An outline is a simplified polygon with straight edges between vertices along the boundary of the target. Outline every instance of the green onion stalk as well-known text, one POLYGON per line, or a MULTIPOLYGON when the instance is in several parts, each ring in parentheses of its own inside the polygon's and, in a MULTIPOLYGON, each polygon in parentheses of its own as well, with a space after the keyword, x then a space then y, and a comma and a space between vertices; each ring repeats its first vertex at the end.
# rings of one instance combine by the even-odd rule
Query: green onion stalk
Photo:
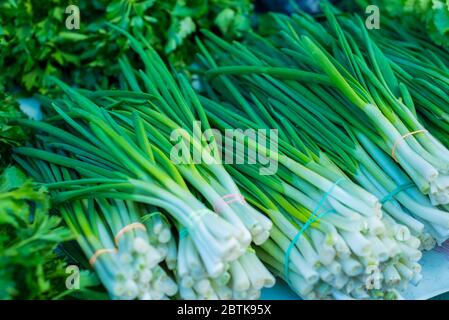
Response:
MULTIPOLYGON (((146 230, 140 222, 140 218, 146 210, 145 206, 133 202, 104 198, 76 200, 63 203, 57 208, 66 223, 75 235, 78 243, 112 299, 141 299, 145 300, 154 299, 167 299, 177 293, 177 286, 171 275, 165 270, 169 270, 170 255, 166 247, 170 241, 176 246, 168 224, 158 226, 156 220, 147 219, 146 230), (156 226, 165 233, 158 242, 153 239, 158 233, 153 232, 156 226), (136 224, 141 228, 124 229, 136 224)), ((57 189, 66 181, 70 181, 76 178, 76 173, 69 169, 49 164, 41 160, 20 158, 16 157, 17 161, 38 181, 46 184, 54 195, 57 189)))
POLYGON ((166 266, 170 270, 175 270, 177 262, 177 243, 172 231, 172 223, 168 219, 166 215, 154 208, 151 212, 143 215, 140 220, 143 225, 145 226, 148 231, 149 243, 156 248, 165 259, 166 266))

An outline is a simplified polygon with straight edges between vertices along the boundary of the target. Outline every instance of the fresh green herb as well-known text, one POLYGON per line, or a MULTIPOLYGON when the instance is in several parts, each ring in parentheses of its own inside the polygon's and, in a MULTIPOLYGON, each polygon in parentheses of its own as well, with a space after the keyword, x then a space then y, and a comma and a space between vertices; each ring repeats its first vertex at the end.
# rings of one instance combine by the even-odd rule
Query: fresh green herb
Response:
POLYGON ((381 10, 381 15, 386 11, 390 16, 395 18, 401 22, 402 28, 406 26, 412 30, 418 30, 433 40, 436 44, 447 46, 449 45, 449 2, 442 0, 376 0, 372 1, 362 0, 356 0, 360 7, 364 9, 370 5, 377 5, 381 10), (422 24, 424 24, 428 32, 423 32, 422 24))
POLYGON ((16 124, 13 124, 13 121, 21 118, 25 115, 19 110, 19 105, 15 99, 10 96, 0 93, 0 169, 4 168, 8 164, 10 160, 11 148, 18 146, 24 142, 27 137, 25 130, 20 126, 16 124))
POLYGON ((136 35, 141 34, 157 51, 166 55, 171 64, 178 67, 188 65, 193 60, 195 48, 192 39, 201 28, 215 29, 229 39, 237 37, 250 28, 250 14, 253 10, 251 1, 216 0, 212 1, 202 0, 188 1, 180 0, 158 1, 101 0, 83 1, 76 3, 80 10, 80 29, 68 30, 64 24, 68 15, 64 11, 71 2, 63 0, 40 1, 36 0, 7 0, 0 3, 0 67, 0 90, 14 90, 16 85, 29 92, 49 93, 50 82, 45 77, 49 75, 57 76, 72 84, 78 84, 88 88, 110 88, 117 85, 119 72, 118 58, 130 48, 127 39, 118 37, 116 31, 106 28, 104 22, 110 22, 136 35))
POLYGON ((57 245, 71 238, 71 233, 65 228, 60 226, 61 220, 57 217, 49 215, 49 199, 45 188, 36 186, 18 169, 14 167, 8 167, 0 176, 0 299, 44 299, 53 298, 65 290, 65 282, 67 275, 65 271, 65 262, 57 258, 54 251, 57 245))

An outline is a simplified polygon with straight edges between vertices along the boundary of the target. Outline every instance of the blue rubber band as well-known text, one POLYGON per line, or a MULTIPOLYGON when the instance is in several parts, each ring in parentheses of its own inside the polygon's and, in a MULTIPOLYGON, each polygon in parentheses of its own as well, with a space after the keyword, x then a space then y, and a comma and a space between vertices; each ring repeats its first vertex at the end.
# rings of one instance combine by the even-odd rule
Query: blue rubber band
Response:
POLYGON ((295 236, 290 243, 286 251, 284 259, 284 274, 285 278, 288 283, 290 282, 289 277, 289 263, 291 252, 302 234, 309 228, 311 224, 320 219, 327 214, 336 211, 333 209, 329 210, 317 216, 318 209, 319 210, 333 191, 337 185, 346 180, 345 178, 341 178, 334 183, 329 190, 325 193, 307 221, 295 236))
MULTIPOLYGON (((194 215, 193 218, 198 218, 202 216, 203 214, 210 213, 210 210, 206 209, 200 209, 202 210, 193 211, 192 214, 194 215)), ((179 238, 182 239, 186 238, 187 237, 189 233, 187 228, 184 227, 180 229, 179 234, 179 238)))
POLYGON ((385 204, 385 203, 390 201, 394 199, 395 196, 401 192, 406 190, 415 186, 415 184, 413 183, 407 183, 405 184, 399 185, 399 186, 380 200, 381 204, 385 204))
POLYGON ((187 237, 189 233, 187 228, 182 228, 179 232, 179 238, 182 239, 186 238, 187 237))

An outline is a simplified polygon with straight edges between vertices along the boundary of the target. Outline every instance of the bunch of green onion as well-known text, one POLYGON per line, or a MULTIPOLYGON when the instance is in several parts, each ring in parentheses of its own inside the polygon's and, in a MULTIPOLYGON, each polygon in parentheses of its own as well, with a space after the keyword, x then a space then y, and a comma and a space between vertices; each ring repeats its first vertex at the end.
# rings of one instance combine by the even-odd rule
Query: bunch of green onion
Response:
MULTIPOLYGON (((279 123, 292 122, 288 125, 296 130, 315 142, 332 157, 340 167, 364 188, 374 194, 377 198, 382 199, 396 190, 400 190, 403 185, 408 189, 393 195, 397 200, 384 201, 383 208, 399 222, 409 228, 421 239, 423 246, 427 249, 431 249, 435 243, 433 237, 441 241, 447 239, 449 213, 434 207, 427 198, 417 191, 412 182, 397 163, 390 159, 387 154, 363 134, 359 128, 349 130, 345 119, 335 111, 335 107, 344 108, 341 101, 323 88, 313 85, 256 74, 252 76, 243 76, 234 81, 242 86, 241 93, 254 91, 254 95, 258 96, 257 109, 272 110, 273 117, 280 119, 279 123), (409 210, 416 218, 410 215, 409 210), (428 228, 423 224, 429 224, 428 228), (406 208, 407 212, 400 207, 406 208)), ((245 63, 236 56, 232 56, 232 60, 226 62, 236 66, 218 68, 215 70, 239 70, 238 64, 245 63)), ((260 47, 265 45, 260 41, 253 44, 253 48, 248 46, 248 50, 253 50, 254 54, 261 51, 260 47)), ((228 54, 238 49, 222 43, 220 50, 229 50, 228 54)), ((271 47, 270 49, 282 56, 282 51, 271 47)), ((222 96, 230 97, 227 92, 222 96)), ((216 46, 220 43, 216 38, 216 46)), ((354 124, 358 120, 353 118, 354 124)), ((270 70, 276 70, 275 66, 270 70)), ((239 67, 244 69, 249 67, 239 67)))
MULTIPOLYGON (((447 236, 447 223, 448 213, 433 206, 429 199, 420 194, 409 178, 398 164, 392 161, 382 149, 378 147, 379 141, 367 139, 372 136, 369 131, 363 129, 363 124, 349 113, 334 112, 335 108, 347 108, 350 103, 337 92, 328 87, 330 81, 321 75, 299 69, 303 65, 295 62, 296 55, 294 49, 282 49, 275 40, 263 38, 257 35, 249 35, 249 45, 245 46, 238 43, 231 45, 209 34, 210 41, 206 44, 211 52, 204 49, 201 61, 211 69, 207 71, 206 83, 212 84, 212 88, 205 83, 205 92, 216 101, 227 101, 226 110, 209 101, 204 102, 216 124, 225 128, 238 126, 243 123, 254 128, 270 127, 283 128, 286 140, 293 141, 296 151, 305 145, 309 152, 316 143, 356 182, 380 199, 390 196, 385 203, 382 218, 386 231, 395 247, 401 248, 393 254, 391 262, 380 267, 389 283, 404 287, 410 282, 415 283, 419 282, 421 268, 417 262, 422 257, 418 249, 431 249, 435 243, 435 239, 442 242, 447 236), (347 122, 352 125, 359 122, 358 126, 350 127, 347 122), (217 68, 216 61, 224 65, 217 68), (407 191, 398 189, 406 185, 407 191), (249 124, 246 118, 250 118, 253 123, 249 124), (232 105, 238 106, 234 111, 232 105)), ((314 154, 327 167, 337 167, 319 151, 314 154)), ((277 264, 271 261, 277 267, 278 271, 282 269, 282 254, 277 254, 277 264)), ((268 182, 270 187, 279 185, 279 181, 268 182)), ((306 19, 306 23, 310 22, 309 18, 294 17, 299 20, 306 19)), ((357 293, 358 298, 363 296, 360 289, 357 293)), ((288 34, 282 34, 286 39, 291 40, 288 34)), ((334 292, 334 296, 340 296, 341 292, 334 292)), ((353 283, 346 289, 351 292, 353 283)), ((237 177, 236 181, 242 181, 242 177, 237 177)), ((264 253, 261 258, 271 256, 264 253)), ((255 176, 253 171, 248 177, 255 176)), ((288 194, 283 189, 281 194, 288 194)))
MULTIPOLYGON (((415 183, 423 194, 429 195, 433 205, 447 204, 449 200, 448 194, 449 190, 448 167, 447 159, 449 152, 441 143, 427 131, 413 112, 397 94, 407 95, 407 88, 396 81, 389 61, 369 35, 362 22, 354 23, 358 29, 352 33, 343 31, 329 6, 324 8, 328 19, 324 26, 307 16, 295 16, 291 18, 279 15, 273 15, 277 31, 281 30, 269 40, 265 39, 264 46, 260 45, 258 53, 245 57, 242 51, 240 55, 246 66, 245 72, 254 72, 255 66, 259 67, 257 73, 267 73, 287 79, 317 84, 342 102, 335 110, 350 125, 360 130, 379 147, 394 158, 415 183), (272 52, 272 46, 281 50, 281 54, 272 52)), ((242 72, 242 68, 238 69, 228 68, 224 70, 212 70, 209 75, 242 72)))
MULTIPOLYGON (((423 126, 414 112, 400 99, 402 95, 408 96, 407 87, 403 86, 395 79, 393 70, 388 60, 376 44, 370 37, 362 22, 358 21, 358 29, 352 33, 343 31, 334 15, 327 9, 328 24, 332 31, 335 40, 330 48, 322 48, 317 39, 313 40, 306 36, 302 41, 305 49, 310 51, 310 57, 315 60, 315 70, 324 71, 329 77, 340 93, 354 106, 364 114, 364 118, 370 123, 372 127, 370 139, 376 142, 378 146, 391 155, 404 169, 423 193, 430 196, 433 205, 443 205, 449 203, 448 149, 439 141, 423 126), (373 137, 374 133, 380 134, 380 139, 373 137), (339 60, 333 62, 329 54, 339 60)), ((347 112, 352 109, 346 108, 347 112)))
MULTIPOLYGON (((361 163, 380 183, 380 187, 390 193, 402 186, 408 185, 410 180, 403 172, 410 172, 411 166, 402 166, 402 170, 394 161, 388 159, 388 154, 409 142, 413 147, 420 148, 419 144, 415 143, 412 135, 398 138, 391 149, 380 140, 376 130, 368 125, 370 120, 353 106, 353 104, 338 91, 322 75, 300 70, 306 65, 313 65, 313 60, 303 62, 306 48, 301 46, 297 32, 309 31, 309 36, 318 33, 309 30, 322 30, 315 40, 335 49, 338 43, 349 43, 354 47, 353 51, 357 53, 351 56, 351 48, 345 47, 343 52, 338 51, 334 53, 334 57, 351 57, 355 66, 350 65, 354 72, 360 76, 366 73, 368 78, 362 80, 365 87, 372 91, 382 108, 392 118, 398 118, 394 113, 388 110, 388 102, 403 106, 401 101, 412 101, 406 86, 398 81, 392 72, 387 60, 380 50, 376 51, 384 72, 388 74, 388 81, 382 78, 377 79, 363 61, 364 56, 354 40, 340 28, 334 16, 328 10, 328 15, 337 35, 335 40, 330 34, 324 32, 323 26, 307 16, 296 16, 289 18, 282 16, 275 16, 279 29, 284 30, 278 38, 268 40, 252 35, 249 40, 252 57, 248 54, 244 56, 235 54, 233 60, 227 62, 228 66, 208 71, 209 75, 246 73, 254 75, 248 85, 259 86, 258 92, 268 93, 261 100, 271 99, 269 106, 287 118, 295 117, 296 125, 307 127, 306 132, 317 131, 312 137, 327 145, 327 151, 338 155, 344 163, 343 168, 354 173, 359 168, 353 168, 352 162, 361 163), (392 92, 400 91, 405 99, 392 97, 392 92), (337 126, 345 128, 341 136, 337 136, 337 126), (294 50, 301 50, 304 54, 300 54, 294 50), (266 73, 265 77, 257 76, 266 73), (263 53, 270 52, 270 56, 263 53), (287 109, 294 109, 293 113, 287 109), (363 148, 359 145, 363 141, 363 148)), ((401 192, 396 195, 401 199, 401 204, 426 223, 430 223, 433 236, 440 241, 447 239, 449 217, 447 212, 434 207, 435 197, 430 193, 430 200, 414 192, 410 186, 410 197, 406 198, 407 193, 401 192)), ((420 172, 413 170, 411 178, 414 182, 419 181, 420 172)), ((222 51, 226 44, 215 39, 215 47, 219 46, 222 51)), ((341 67, 350 63, 341 58, 344 62, 334 61, 335 65, 341 67)), ((416 230, 424 229, 422 224, 413 223, 416 230)), ((444 154, 439 154, 438 163, 444 163, 444 154)), ((374 43, 367 38, 369 48, 376 48, 374 43)), ((358 35, 363 35, 364 27, 360 27, 358 35)), ((347 70, 348 79, 354 80, 347 70)), ((430 139, 441 147, 435 138, 430 139)), ((416 118, 410 116, 411 120, 416 122, 416 118)), ((438 181, 445 181, 442 176, 438 181)), ((389 202, 385 206, 392 207, 389 202)))
POLYGON ((447 48, 437 46, 428 40, 424 35, 408 30, 404 30, 397 23, 386 20, 384 28, 378 33, 373 33, 376 42, 391 62, 392 68, 399 79, 409 88, 410 95, 414 100, 408 99, 408 107, 420 117, 435 137, 436 137, 447 147, 449 147, 449 140, 448 136, 449 132, 449 99, 447 95, 449 88, 449 53, 447 48))
MULTIPOLYGON (((58 81, 68 98, 55 101, 47 111, 52 114, 45 123, 25 120, 20 123, 40 132, 39 138, 43 146, 18 148, 16 152, 23 160, 24 167, 29 161, 42 161, 49 165, 72 169, 76 176, 67 176, 59 183, 46 179, 40 180, 56 190, 54 201, 61 204, 70 203, 79 199, 105 199, 135 203, 157 208, 167 213, 180 234, 176 260, 170 254, 169 268, 175 268, 181 297, 214 298, 258 298, 261 288, 274 285, 274 278, 253 253, 248 252, 250 243, 261 244, 268 238, 272 224, 270 220, 243 201, 228 203, 224 200, 229 193, 242 199, 239 189, 213 153, 213 144, 203 140, 191 127, 198 116, 204 126, 208 126, 207 120, 201 112, 199 100, 185 78, 180 76, 177 83, 158 56, 149 46, 144 50, 136 40, 131 39, 133 46, 141 56, 147 68, 146 72, 136 72, 130 69, 129 63, 125 58, 121 62, 124 76, 131 90, 103 91, 90 92, 72 89, 58 81), (185 145, 200 154, 202 161, 197 164, 186 158, 175 166, 170 157, 176 143, 185 145), (177 141, 170 139, 171 133, 185 127, 177 141), (220 212, 214 211, 219 204, 220 212)), ((141 297, 164 298, 151 293, 141 297)), ((150 233, 150 240, 156 235, 150 233)), ((151 241, 145 241, 151 247, 151 241)), ((159 228, 151 225, 150 229, 159 228)))
MULTIPOLYGON (((75 235, 80 246, 105 287, 113 299, 166 299, 176 294, 178 288, 172 276, 167 272, 173 269, 173 256, 176 261, 176 244, 172 235, 169 224, 156 213, 143 216, 146 208, 140 204, 129 201, 103 198, 99 197, 95 199, 77 200, 62 203, 59 208, 60 213, 64 220, 75 235), (139 222, 144 216, 145 225, 139 222), (129 226, 138 226, 130 229, 129 226)), ((45 182, 53 192, 64 185, 64 181, 69 181, 75 178, 76 174, 73 170, 48 164, 42 160, 15 158, 37 181, 45 182)))
MULTIPOLYGON (((281 136, 289 134, 297 144, 293 145, 282 140, 278 143, 283 151, 275 157, 279 159, 280 165, 277 175, 267 176, 258 176, 258 167, 253 165, 231 165, 228 169, 244 191, 247 199, 270 217, 274 224, 270 239, 256 249, 260 258, 270 266, 275 273, 286 280, 298 294, 307 299, 334 297, 375 298, 387 298, 398 297, 397 288, 403 288, 410 281, 419 281, 421 268, 417 262, 421 257, 421 253, 418 249, 420 242, 418 238, 413 236, 407 227, 384 218, 376 198, 355 184, 344 174, 322 153, 310 148, 310 144, 305 145, 299 135, 290 126, 287 119, 278 119, 277 127, 281 136), (374 204, 372 208, 366 206, 367 199, 373 199, 374 204), (397 267, 406 275, 401 278, 397 267)), ((239 126, 243 130, 260 127, 260 123, 256 124, 246 118, 251 117, 227 104, 225 110, 216 103, 207 99, 203 99, 212 123, 223 130, 239 126)), ((261 151, 264 149, 247 135, 248 148, 254 147, 261 151)), ((274 156, 270 150, 264 156, 274 156)), ((238 94, 250 92, 246 88, 238 94)), ((223 96, 231 97, 227 91, 223 96)), ((262 105, 258 104, 259 111, 262 105)))

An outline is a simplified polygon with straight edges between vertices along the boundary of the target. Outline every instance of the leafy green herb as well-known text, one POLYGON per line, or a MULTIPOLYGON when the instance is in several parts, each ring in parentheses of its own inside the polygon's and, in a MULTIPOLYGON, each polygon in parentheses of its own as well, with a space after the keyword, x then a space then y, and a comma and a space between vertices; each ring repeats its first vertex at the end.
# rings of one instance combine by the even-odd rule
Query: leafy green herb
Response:
POLYGON ((378 5, 381 10, 385 10, 388 14, 401 20, 401 22, 412 29, 421 28, 421 23, 417 23, 417 20, 425 24, 428 34, 433 41, 440 45, 449 45, 449 1, 441 0, 374 0, 376 1, 358 0, 358 4, 364 8, 370 5, 378 5))
POLYGON ((81 84, 86 88, 110 87, 118 81, 119 68, 117 64, 118 58, 129 49, 129 40, 117 36, 117 32, 105 26, 104 22, 109 22, 129 31, 135 35, 141 34, 156 50, 167 55, 171 64, 177 67, 187 65, 193 60, 195 48, 193 44, 194 35, 202 28, 215 29, 228 39, 235 38, 250 27, 250 14, 253 8, 252 1, 220 0, 199 0, 187 1, 183 0, 147 1, 131 0, 102 0, 82 1, 75 3, 80 8, 80 29, 68 30, 64 24, 68 16, 65 12, 66 7, 72 3, 62 0, 41 1, 37 0, 7 0, 0 3, 0 63, 0 92, 4 89, 12 90, 18 85, 27 91, 49 94, 50 83, 45 75, 54 75, 72 84, 81 84))
POLYGON ((65 288, 65 262, 55 256, 54 250, 58 244, 69 239, 71 235, 68 229, 60 226, 60 219, 54 216, 50 216, 48 212, 50 205, 46 190, 42 188, 36 188, 31 181, 27 179, 21 171, 14 167, 8 167, 0 176, 0 299, 41 299, 50 298, 58 294, 65 288))
POLYGON ((12 125, 10 121, 24 117, 19 108, 17 101, 12 97, 4 94, 0 92, 0 169, 7 164, 9 160, 10 148, 18 145, 25 141, 26 135, 25 130, 21 127, 17 125, 12 125))

